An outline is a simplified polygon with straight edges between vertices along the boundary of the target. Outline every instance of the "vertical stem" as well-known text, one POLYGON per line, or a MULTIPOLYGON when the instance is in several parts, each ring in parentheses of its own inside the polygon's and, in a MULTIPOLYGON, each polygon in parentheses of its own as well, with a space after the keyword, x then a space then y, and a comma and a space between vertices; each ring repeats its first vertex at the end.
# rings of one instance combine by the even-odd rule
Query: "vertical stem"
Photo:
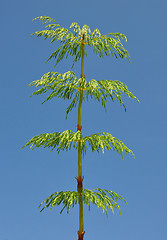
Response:
MULTIPOLYGON (((83 188, 82 183, 83 179, 82 174, 82 157, 81 142, 78 142, 78 178, 77 176, 78 187, 77 187, 79 195, 79 224, 78 239, 81 240, 83 239, 84 234, 84 230, 83 213, 83 207, 82 192, 83 188)), ((81 47, 82 51, 81 60, 81 81, 80 86, 82 89, 84 74, 84 33, 82 34, 81 47)), ((80 97, 78 109, 78 121, 77 130, 80 131, 81 131, 82 128, 81 123, 81 111, 83 95, 83 91, 81 88, 80 93, 80 97)))

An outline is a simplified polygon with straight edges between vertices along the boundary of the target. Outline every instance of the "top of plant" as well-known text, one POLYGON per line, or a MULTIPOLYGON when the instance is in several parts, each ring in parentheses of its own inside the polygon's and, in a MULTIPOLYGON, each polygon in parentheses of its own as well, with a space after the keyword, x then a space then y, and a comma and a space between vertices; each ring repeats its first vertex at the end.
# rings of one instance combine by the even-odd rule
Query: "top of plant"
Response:
MULTIPOLYGON (((51 43, 55 41, 60 41, 61 45, 55 52, 53 52, 47 61, 55 57, 56 61, 55 66, 62 60, 64 56, 68 57, 68 55, 74 56, 72 68, 76 62, 81 59, 81 42, 91 47, 93 47, 93 51, 98 57, 111 56, 126 58, 130 61, 130 57, 128 51, 124 48, 122 42, 121 44, 121 39, 125 39, 127 42, 127 39, 125 35, 121 33, 110 33, 105 35, 101 35, 100 30, 96 28, 92 33, 89 26, 84 25, 81 29, 77 22, 73 22, 69 28, 73 28, 73 32, 67 29, 60 26, 54 19, 47 16, 41 16, 32 20, 40 19, 45 26, 47 30, 38 31, 32 34, 36 34, 37 37, 44 37, 44 39, 51 38, 51 43)), ((85 47, 84 53, 87 57, 87 52, 85 47)))

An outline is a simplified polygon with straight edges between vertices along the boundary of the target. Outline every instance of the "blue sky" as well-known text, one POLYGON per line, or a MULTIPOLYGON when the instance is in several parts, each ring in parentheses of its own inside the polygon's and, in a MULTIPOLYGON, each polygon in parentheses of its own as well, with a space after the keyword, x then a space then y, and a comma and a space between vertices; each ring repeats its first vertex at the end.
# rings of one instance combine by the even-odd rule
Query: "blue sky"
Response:
MULTIPOLYGON (((121 32, 127 36, 128 42, 122 42, 131 55, 131 64, 126 60, 110 58, 99 59, 89 51, 85 63, 85 75, 88 80, 93 78, 97 80, 104 79, 119 80, 127 84, 128 88, 140 99, 141 103, 124 97, 127 112, 116 103, 108 102, 107 115, 103 109, 96 101, 84 102, 82 110, 82 131, 84 135, 105 131, 122 140, 135 154, 135 159, 126 155, 123 162, 118 154, 111 152, 100 154, 89 152, 83 161, 84 187, 90 189, 98 187, 110 189, 125 197, 129 206, 120 201, 122 215, 110 213, 108 220, 99 208, 92 207, 89 213, 87 206, 84 206, 85 239, 140 240, 154 240, 167 238, 167 177, 166 172, 167 164, 166 160, 167 108, 167 97, 166 93, 167 85, 167 73, 166 46, 167 33, 166 26, 167 22, 166 13, 167 4, 165 0, 144 0, 138 1, 126 0, 58 1, 49 0, 7 1, 1 3, 0 23, 1 27, 1 51, 0 66, 1 72, 0 117, 1 135, 0 141, 1 151, 0 186, 1 191, 0 204, 0 240, 18 240, 77 239, 78 223, 78 206, 71 210, 70 214, 59 214, 60 210, 55 208, 50 212, 46 211, 40 213, 38 206, 45 198, 56 191, 76 190, 77 162, 77 152, 75 151, 61 153, 51 152, 47 149, 39 149, 32 151, 28 148, 22 150, 22 146, 32 137, 41 133, 48 132, 63 131, 67 129, 76 130, 77 120, 77 109, 73 110, 69 116, 68 120, 65 120, 65 109, 69 103, 59 99, 55 99, 42 105, 43 96, 29 98, 34 89, 27 87, 29 83, 40 78, 45 73, 51 71, 65 72, 70 70, 71 60, 64 60, 53 70, 54 62, 44 63, 56 47, 56 43, 52 44, 42 39, 30 36, 34 31, 42 29, 42 24, 38 22, 31 22, 33 18, 43 15, 52 17, 62 26, 68 28, 73 21, 81 25, 88 24, 91 29, 99 28, 103 35, 112 32, 121 32)), ((75 74, 80 75, 80 63, 74 67, 75 74)))

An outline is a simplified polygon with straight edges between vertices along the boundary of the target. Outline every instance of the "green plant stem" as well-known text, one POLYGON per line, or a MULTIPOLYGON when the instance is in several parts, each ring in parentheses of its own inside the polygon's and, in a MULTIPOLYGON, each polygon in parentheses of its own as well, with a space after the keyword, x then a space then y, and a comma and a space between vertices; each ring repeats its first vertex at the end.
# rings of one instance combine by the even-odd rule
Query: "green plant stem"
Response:
MULTIPOLYGON (((78 145, 78 186, 79 200, 79 232, 78 230, 79 238, 80 240, 80 234, 81 236, 84 231, 83 213, 83 207, 82 192, 83 189, 82 184, 82 179, 83 181, 82 174, 82 155, 81 146, 81 142, 79 142, 78 145), (80 185, 79 183, 80 180, 80 185)), ((84 90, 80 89, 80 97, 78 109, 78 121, 77 130, 80 130, 80 132, 82 127, 81 124, 81 111, 83 95, 83 91, 84 90)), ((83 80, 84 76, 84 34, 83 34, 81 42, 82 53, 81 62, 81 77, 83 80)), ((81 87, 82 89, 83 82, 81 79, 81 87)))

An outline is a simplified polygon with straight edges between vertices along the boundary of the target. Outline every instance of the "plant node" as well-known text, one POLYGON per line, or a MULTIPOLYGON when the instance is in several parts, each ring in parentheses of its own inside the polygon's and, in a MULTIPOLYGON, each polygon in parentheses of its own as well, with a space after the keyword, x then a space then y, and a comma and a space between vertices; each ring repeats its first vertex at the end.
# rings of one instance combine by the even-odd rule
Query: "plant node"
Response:
POLYGON ((78 240, 83 240, 83 239, 85 232, 86 231, 82 232, 78 231, 78 240))
POLYGON ((82 126, 78 124, 77 127, 77 131, 81 131, 82 130, 82 126))
POLYGON ((77 180, 78 186, 77 184, 77 189, 83 189, 83 182, 82 184, 84 177, 83 175, 83 177, 79 176, 74 178, 77 180))

